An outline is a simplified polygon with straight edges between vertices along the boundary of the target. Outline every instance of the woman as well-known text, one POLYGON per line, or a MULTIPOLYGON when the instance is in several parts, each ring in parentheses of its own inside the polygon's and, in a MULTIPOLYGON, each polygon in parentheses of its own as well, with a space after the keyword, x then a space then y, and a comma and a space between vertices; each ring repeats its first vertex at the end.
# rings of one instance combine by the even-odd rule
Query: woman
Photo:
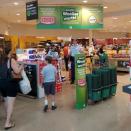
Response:
POLYGON ((16 74, 20 74, 23 69, 23 66, 18 64, 16 60, 10 56, 13 56, 11 55, 11 51, 10 49, 6 49, 5 52, 5 56, 6 56, 3 60, 2 64, 0 66, 3 68, 1 73, 0 76, 0 88, 1 86, 0 90, 2 94, 2 95, 4 98, 5 107, 6 117, 5 128, 6 130, 11 128, 15 126, 15 123, 11 121, 11 119, 13 111, 15 101, 17 93, 17 89, 19 85, 18 82, 19 81, 11 81, 11 71, 12 71, 16 74), (5 84, 2 84, 3 83, 5 84))

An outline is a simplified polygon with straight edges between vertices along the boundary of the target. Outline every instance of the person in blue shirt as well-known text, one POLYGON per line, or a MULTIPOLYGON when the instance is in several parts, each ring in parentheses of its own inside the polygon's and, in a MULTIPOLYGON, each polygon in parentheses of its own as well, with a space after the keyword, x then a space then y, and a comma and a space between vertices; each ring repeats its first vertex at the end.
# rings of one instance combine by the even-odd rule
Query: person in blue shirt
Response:
POLYGON ((55 89, 56 81, 57 69, 51 64, 52 60, 52 57, 51 56, 47 56, 45 59, 45 60, 47 64, 44 68, 43 66, 42 72, 41 72, 43 76, 44 80, 43 87, 44 87, 45 95, 45 103, 44 112, 47 112, 48 110, 48 96, 51 95, 52 99, 52 110, 54 110, 58 107, 55 105, 55 89))
POLYGON ((75 80, 75 56, 76 54, 80 54, 81 52, 81 48, 77 41, 77 40, 74 39, 72 43, 72 45, 70 49, 70 54, 71 58, 70 56, 71 66, 71 84, 74 84, 75 80))

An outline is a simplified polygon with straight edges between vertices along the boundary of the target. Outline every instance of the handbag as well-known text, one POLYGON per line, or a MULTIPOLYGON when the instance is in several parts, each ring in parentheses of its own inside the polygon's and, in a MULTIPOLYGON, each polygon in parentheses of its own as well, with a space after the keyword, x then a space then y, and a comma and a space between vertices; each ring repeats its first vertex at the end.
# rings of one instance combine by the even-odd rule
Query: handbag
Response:
POLYGON ((20 89, 23 94, 25 94, 25 95, 30 93, 32 89, 30 83, 30 82, 24 70, 22 70, 21 75, 23 79, 23 81, 22 79, 19 83, 20 89))
POLYGON ((11 66, 11 58, 10 61, 10 66, 9 70, 10 74, 10 80, 14 82, 18 82, 22 80, 21 72, 19 73, 15 73, 11 66))

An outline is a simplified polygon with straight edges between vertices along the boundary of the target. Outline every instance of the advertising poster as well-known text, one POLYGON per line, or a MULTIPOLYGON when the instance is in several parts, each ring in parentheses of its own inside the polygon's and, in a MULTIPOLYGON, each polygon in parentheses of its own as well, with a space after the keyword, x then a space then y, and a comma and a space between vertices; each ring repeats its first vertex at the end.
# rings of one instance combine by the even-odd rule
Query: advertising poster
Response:
POLYGON ((101 6, 97 7, 83 7, 82 10, 82 24, 83 28, 102 28, 103 22, 103 7, 101 6))
POLYGON ((86 84, 87 86, 86 81, 86 58, 84 54, 79 54, 75 56, 75 76, 76 82, 75 80, 76 86, 76 108, 78 109, 82 109, 86 107, 87 103, 87 88, 86 84))
POLYGON ((53 7, 55 6, 50 7, 46 7, 40 6, 38 9, 39 14, 39 18, 38 22, 39 24, 37 26, 38 29, 42 28, 51 29, 56 28, 60 28, 60 15, 59 11, 60 13, 60 8, 58 7, 53 7))
POLYGON ((66 29, 67 26, 67 28, 71 28, 71 26, 76 26, 74 25, 78 26, 82 24, 82 20, 81 9, 80 7, 63 7, 59 10, 62 11, 60 13, 61 17, 60 15, 61 20, 61 24, 64 29, 64 25, 66 29))
POLYGON ((94 6, 90 7, 82 6, 49 6, 51 7, 44 6, 40 6, 38 12, 39 10, 39 18, 37 26, 37 29, 99 29, 103 28, 103 7, 101 6, 94 6))
POLYGON ((26 20, 33 20, 38 19, 38 1, 30 1, 32 2, 27 2, 26 5, 26 20))

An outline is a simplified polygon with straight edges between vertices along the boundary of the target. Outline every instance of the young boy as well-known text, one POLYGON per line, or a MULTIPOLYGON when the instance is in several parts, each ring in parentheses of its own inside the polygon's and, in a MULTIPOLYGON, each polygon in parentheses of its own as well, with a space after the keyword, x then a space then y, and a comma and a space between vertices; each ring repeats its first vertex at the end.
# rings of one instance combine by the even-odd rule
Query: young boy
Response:
POLYGON ((44 85, 45 95, 45 103, 44 112, 47 112, 48 110, 48 99, 49 95, 51 95, 52 101, 52 108, 50 109, 54 110, 58 107, 55 105, 55 89, 56 81, 57 69, 51 64, 52 60, 52 57, 51 56, 47 56, 45 59, 45 60, 47 64, 44 68, 43 66, 42 72, 41 72, 43 76, 44 80, 43 87, 44 85))

